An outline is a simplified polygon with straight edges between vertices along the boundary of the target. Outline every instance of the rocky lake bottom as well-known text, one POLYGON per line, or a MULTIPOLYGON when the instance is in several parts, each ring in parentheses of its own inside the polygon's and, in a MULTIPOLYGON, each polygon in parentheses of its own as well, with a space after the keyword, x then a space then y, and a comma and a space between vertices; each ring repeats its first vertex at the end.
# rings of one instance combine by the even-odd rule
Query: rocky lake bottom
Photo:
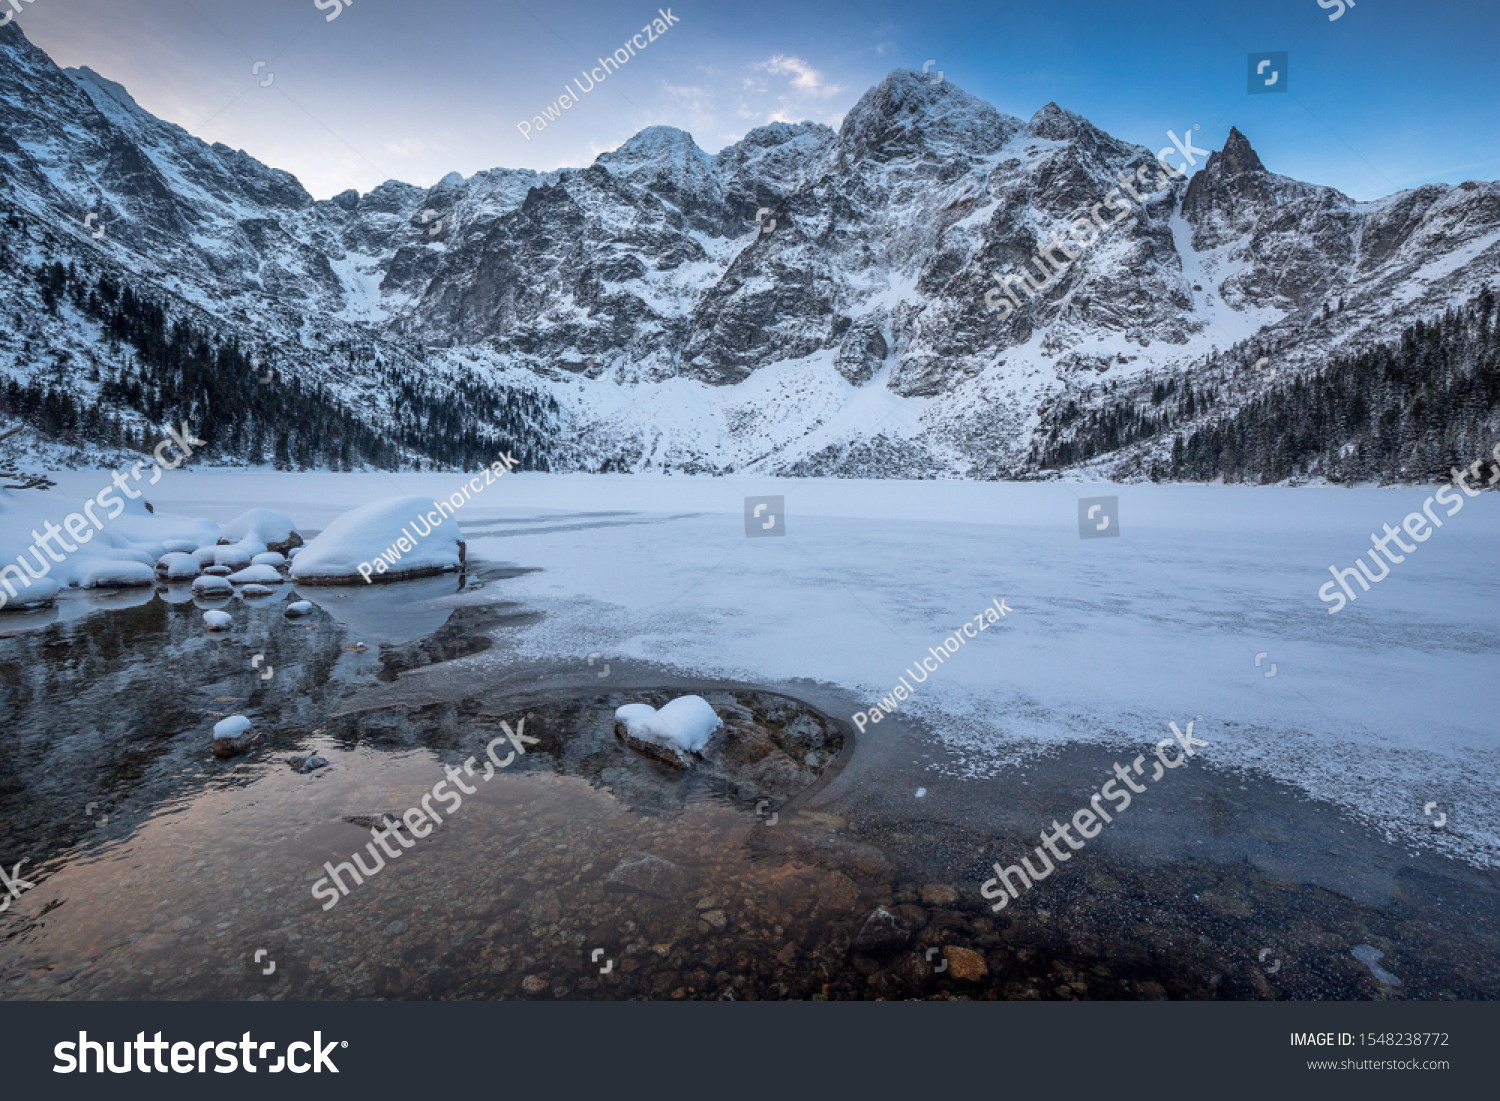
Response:
POLYGON ((499 640, 529 613, 496 597, 514 572, 473 564, 465 575, 368 590, 303 590, 318 607, 301 620, 283 615, 291 591, 228 605, 244 629, 218 637, 203 632, 202 606, 177 588, 65 599, 51 612, 0 617, 0 860, 31 882, 0 917, 0 978, 6 999, 824 999, 919 998, 1094 999, 1482 999, 1500 996, 1500 885, 1495 874, 1385 840, 1374 829, 1264 779, 1201 762, 1173 781, 1179 797, 1150 807, 996 915, 978 889, 996 859, 1011 863, 1054 816, 1081 803, 1076 777, 1107 774, 1109 758, 1097 747, 1038 755, 944 805, 869 734, 858 740, 825 688, 696 682, 658 670, 618 667, 605 687, 595 674, 500 665, 499 640), (630 701, 659 705, 688 690, 701 694, 729 724, 688 770, 634 751, 614 736, 613 709, 630 701), (312 892, 358 849, 366 869, 377 860, 370 829, 401 817, 456 774, 466 791, 426 836, 393 846, 348 894, 312 892), (250 715, 258 736, 244 754, 222 761, 209 754, 209 728, 230 714, 250 715))

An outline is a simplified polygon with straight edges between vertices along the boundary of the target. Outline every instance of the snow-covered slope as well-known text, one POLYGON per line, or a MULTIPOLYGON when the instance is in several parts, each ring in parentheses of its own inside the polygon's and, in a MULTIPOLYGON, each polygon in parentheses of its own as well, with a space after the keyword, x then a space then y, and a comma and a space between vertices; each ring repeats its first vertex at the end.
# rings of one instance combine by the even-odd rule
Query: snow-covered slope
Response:
MULTIPOLYGON (((1053 103, 1022 122, 954 87, 899 69, 865 94, 836 131, 813 123, 768 125, 710 157, 683 130, 654 126, 582 169, 451 174, 429 190, 396 182, 315 202, 293 177, 150 116, 118 85, 87 70, 60 71, 13 26, 0 28, 0 201, 29 228, 28 266, 56 259, 116 267, 251 346, 274 347, 287 365, 384 415, 377 370, 394 362, 448 387, 467 377, 548 392, 567 414, 553 437, 552 467, 991 477, 1023 473, 1043 407, 1200 371, 1212 353, 1251 339, 1282 349, 1283 379, 1470 297, 1500 264, 1500 184, 1430 185, 1368 204, 1269 172, 1237 129, 1191 180, 1163 176, 1148 148, 1119 141, 1053 103), (1064 245, 1079 219, 1106 227, 1088 245, 1064 245), (1010 275, 1016 308, 993 310, 999 279, 1010 275), (1124 176, 1140 196, 1117 221, 1124 176), (1052 270, 1035 257, 1052 247, 1052 270)), ((0 371, 25 381, 41 369, 34 343, 86 360, 108 355, 100 344, 17 310, 15 340, 0 340, 0 371)))

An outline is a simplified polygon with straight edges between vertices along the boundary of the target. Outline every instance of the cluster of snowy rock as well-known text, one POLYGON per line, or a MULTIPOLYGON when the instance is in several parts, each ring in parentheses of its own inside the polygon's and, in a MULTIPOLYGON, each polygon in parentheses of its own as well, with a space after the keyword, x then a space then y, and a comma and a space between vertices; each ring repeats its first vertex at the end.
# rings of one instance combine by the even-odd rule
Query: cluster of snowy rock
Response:
MULTIPOLYGON (((143 500, 129 502, 124 512, 111 519, 109 530, 94 531, 88 544, 67 542, 55 518, 74 514, 76 503, 53 494, 0 492, 0 609, 25 610, 52 605, 62 588, 121 588, 186 584, 201 599, 267 596, 288 579, 309 585, 361 582, 358 564, 378 556, 398 540, 413 515, 434 505, 425 498, 392 498, 369 503, 340 516, 319 536, 306 545, 292 518, 274 510, 254 508, 222 527, 210 520, 155 514, 143 500)), ((463 564, 466 548, 455 526, 444 533, 435 530, 380 580, 391 581, 458 570, 463 564)), ((222 615, 213 617, 210 626, 225 626, 222 615)))

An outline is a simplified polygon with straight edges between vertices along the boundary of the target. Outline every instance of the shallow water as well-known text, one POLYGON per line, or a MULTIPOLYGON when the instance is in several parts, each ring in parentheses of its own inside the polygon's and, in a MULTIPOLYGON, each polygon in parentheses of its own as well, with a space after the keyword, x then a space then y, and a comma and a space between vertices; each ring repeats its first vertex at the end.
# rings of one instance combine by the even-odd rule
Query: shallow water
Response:
MULTIPOLYGON (((1025 760, 999 779, 947 792, 923 762, 906 763, 877 740, 851 741, 808 790, 775 796, 706 773, 676 774, 621 747, 606 734, 612 706, 669 687, 744 699, 749 686, 697 681, 619 663, 603 693, 593 671, 522 666, 503 653, 507 630, 533 617, 503 598, 509 571, 476 566, 468 574, 369 589, 313 588, 227 604, 236 625, 226 636, 209 635, 185 590, 66 598, 54 612, 0 619, 0 805, 5 861, 35 883, 0 918, 0 966, 8 998, 983 997, 1477 998, 1498 996, 1495 876, 1388 843, 1340 813, 1260 778, 1200 763, 1173 776, 1174 797, 1133 808, 1128 830, 1108 834, 998 916, 977 895, 991 859, 1013 860, 1060 810, 1083 804, 1076 777, 1108 773, 1109 755, 1094 746, 1025 760), (438 828, 325 910, 311 888, 370 835, 347 817, 404 812, 501 731, 524 715, 539 744, 474 789, 438 828), (207 753, 212 722, 234 712, 250 716, 263 737, 245 756, 221 762, 207 753), (636 852, 674 864, 670 886, 657 894, 618 891, 609 876, 636 852), (1383 984, 1352 949, 1367 944, 1403 985, 1383 984), (305 620, 286 619, 283 606, 299 596, 320 605, 305 620), (314 752, 331 766, 302 775, 286 759, 314 752), (877 908, 889 912, 893 934, 877 937, 869 922, 877 908)), ((830 688, 770 686, 826 714, 848 713, 830 688)))

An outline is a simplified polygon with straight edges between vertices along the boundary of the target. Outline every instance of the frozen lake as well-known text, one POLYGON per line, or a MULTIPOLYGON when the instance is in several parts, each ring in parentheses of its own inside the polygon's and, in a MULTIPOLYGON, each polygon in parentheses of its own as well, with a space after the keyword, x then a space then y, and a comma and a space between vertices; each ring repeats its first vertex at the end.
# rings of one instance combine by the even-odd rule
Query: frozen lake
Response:
MULTIPOLYGON (((600 672, 605 663, 638 661, 695 675, 781 687, 811 681, 832 694, 829 709, 847 719, 891 694, 904 672, 913 691, 884 725, 868 724, 861 744, 910 761, 938 782, 990 778, 1030 754, 1081 742, 1123 748, 1153 744, 1194 717, 1214 765, 1247 767, 1357 815, 1387 839, 1434 848, 1483 868, 1500 864, 1496 656, 1500 649, 1500 584, 1495 573, 1500 495, 1475 497, 1369 591, 1332 616, 1317 590, 1371 547, 1369 538, 1421 507, 1430 490, 812 480, 518 474, 499 480, 460 515, 471 555, 496 564, 541 568, 507 584, 505 596, 542 615, 474 664, 520 658, 600 672), (914 685, 916 663, 999 598, 1009 612, 914 685), (783 536, 746 538, 745 497, 784 495, 783 536), (1118 496, 1117 537, 1080 538, 1079 499, 1118 496)), ((285 474, 184 471, 164 479, 151 496, 158 509, 223 521, 254 505, 279 508, 312 531, 362 502, 402 493, 448 497, 465 479, 455 474, 285 474)), ((92 493, 98 474, 59 475, 61 493, 92 493)))
MULTIPOLYGON (((1082 998, 1493 998, 1500 990, 1494 654, 1500 646, 1493 562, 1500 496, 1475 497, 1336 615, 1318 591, 1430 496, 1424 491, 507 475, 460 506, 467 570, 388 586, 283 584, 270 594, 224 597, 231 629, 210 635, 186 585, 63 595, 54 609, 0 618, 0 707, 11 762, 0 797, 9 857, 35 878, 4 919, 27 934, 0 942, 0 967, 15 998, 891 997, 1082 998), (781 785, 700 765, 676 774, 620 745, 610 731, 615 707, 692 693, 720 701, 784 701, 845 723, 836 763, 797 748, 784 759, 825 773, 781 785), (365 824, 412 805, 507 715, 544 741, 396 866, 328 911, 310 889, 365 840, 365 824), (1132 803, 996 912, 985 888, 997 864, 1040 859, 1049 828, 1109 795, 1122 763, 1152 762, 1174 723, 1200 743, 1187 767, 1143 767, 1132 803), (210 756, 208 730, 227 715, 246 714, 262 739, 240 758, 210 756), (672 887, 616 890, 644 853, 671 866, 672 887), (303 775, 293 754, 322 756, 330 766, 303 775), (621 965, 606 976, 591 959, 600 947, 621 965), (280 963, 270 978, 254 961, 262 948, 280 963), (304 619, 282 614, 293 599, 312 603, 304 619)), ((258 505, 287 512, 309 538, 354 507, 392 495, 453 498, 463 475, 314 475, 183 470, 150 490, 157 512, 225 522, 258 505)), ((102 474, 62 473, 56 500, 92 496, 102 474)))

